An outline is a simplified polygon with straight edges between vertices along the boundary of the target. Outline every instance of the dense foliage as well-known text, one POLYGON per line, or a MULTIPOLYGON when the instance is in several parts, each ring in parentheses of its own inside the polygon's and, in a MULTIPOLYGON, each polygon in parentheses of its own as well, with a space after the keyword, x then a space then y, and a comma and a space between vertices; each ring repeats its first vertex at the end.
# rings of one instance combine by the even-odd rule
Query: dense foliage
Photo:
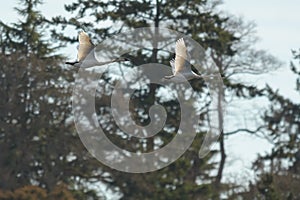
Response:
MULTIPOLYGON (((0 87, 1 96, 0 101, 0 199, 91 199, 112 198, 108 191, 116 198, 127 199, 215 199, 240 197, 244 199, 299 199, 297 191, 299 180, 299 105, 280 95, 270 88, 259 89, 252 85, 248 85, 234 76, 242 74, 260 74, 277 68, 279 64, 277 60, 266 52, 254 48, 253 25, 233 16, 227 16, 217 10, 220 1, 195 0, 191 1, 181 0, 177 1, 165 0, 147 1, 99 1, 79 0, 64 7, 71 15, 70 19, 60 16, 48 20, 37 9, 42 2, 38 0, 21 1, 16 10, 22 20, 10 25, 0 21, 0 42, 1 46, 0 87), (228 101, 233 97, 239 99, 252 99, 258 96, 267 96, 272 104, 263 118, 268 128, 265 130, 276 144, 271 155, 258 158, 254 168, 259 174, 255 183, 251 183, 245 191, 232 192, 238 185, 224 182, 222 178, 226 160, 225 136, 244 129, 225 130, 224 126, 226 122, 222 112, 218 112, 220 131, 219 146, 204 158, 199 159, 198 152, 205 134, 205 122, 208 118, 208 111, 204 108, 198 111, 199 121, 199 130, 193 143, 179 159, 170 165, 157 171, 141 174, 133 174, 116 171, 104 165, 91 156, 81 142, 74 127, 71 100, 77 69, 65 67, 64 63, 65 58, 57 53, 63 44, 75 43, 78 39, 66 35, 66 27, 76 30, 83 29, 90 34, 95 41, 102 41, 124 31, 146 26, 164 27, 178 31, 191 37, 203 46, 204 50, 213 60, 224 81, 225 87, 217 92, 220 106, 221 101, 228 101), (281 182, 292 185, 289 187, 282 187, 281 182)), ((131 117, 140 125, 150 124, 149 109, 154 104, 163 105, 167 112, 166 128, 160 131, 157 136, 144 139, 128 136, 117 125, 111 113, 111 97, 115 83, 123 78, 121 73, 112 77, 109 71, 102 76, 97 90, 106 91, 95 95, 95 105, 98 121, 108 138, 119 146, 129 151, 150 152, 166 145, 174 138, 180 118, 180 107, 177 101, 171 98, 165 101, 159 93, 162 86, 155 84, 149 84, 136 90, 130 100, 131 117)), ((125 56, 131 59, 132 64, 114 64, 117 69, 130 71, 134 66, 152 62, 167 64, 174 55, 166 55, 162 49, 157 48, 161 41, 152 42, 152 48, 142 48, 125 56)), ((204 80, 193 80, 189 82, 198 96, 209 96, 204 80)), ((296 63, 292 62, 290 68, 299 75, 299 70, 296 63)), ((294 52, 295 60, 299 59, 300 53, 294 52)), ((299 92, 299 82, 298 78, 296 88, 299 92)), ((85 71, 87 75, 94 71, 85 71)))

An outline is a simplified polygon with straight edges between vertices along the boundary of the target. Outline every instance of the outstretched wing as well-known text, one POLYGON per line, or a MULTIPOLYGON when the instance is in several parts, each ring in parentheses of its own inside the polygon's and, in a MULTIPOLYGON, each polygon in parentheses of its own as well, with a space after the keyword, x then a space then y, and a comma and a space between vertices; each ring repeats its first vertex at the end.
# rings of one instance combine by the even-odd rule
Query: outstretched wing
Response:
POLYGON ((171 61, 170 59, 170 64, 172 69, 172 73, 175 74, 175 60, 173 58, 171 61))
POLYGON ((83 60, 90 52, 94 47, 94 46, 89 37, 84 31, 81 31, 78 36, 79 40, 78 53, 77 58, 79 62, 83 60))
POLYGON ((176 45, 175 54, 176 52, 175 61, 175 72, 181 72, 189 70, 191 70, 190 63, 189 64, 190 58, 190 56, 188 52, 184 41, 183 38, 179 38, 181 39, 177 40, 176 45))

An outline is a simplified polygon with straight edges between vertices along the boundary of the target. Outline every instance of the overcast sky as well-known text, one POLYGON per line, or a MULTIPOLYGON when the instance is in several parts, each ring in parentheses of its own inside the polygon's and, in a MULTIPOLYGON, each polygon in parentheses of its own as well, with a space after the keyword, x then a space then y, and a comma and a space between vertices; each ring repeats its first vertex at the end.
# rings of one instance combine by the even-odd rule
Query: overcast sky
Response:
MULTIPOLYGON (((257 25, 257 35, 260 39, 260 40, 256 47, 267 50, 285 63, 283 68, 272 74, 265 75, 254 79, 258 85, 270 84, 272 87, 280 89, 281 93, 291 98, 295 101, 299 102, 300 96, 294 91, 295 85, 295 77, 289 70, 289 63, 292 57, 291 54, 291 49, 300 49, 300 0, 225 0, 223 5, 220 7, 224 10, 236 15, 243 16, 247 20, 254 21, 257 25)), ((236 136, 227 141, 228 152, 231 156, 231 160, 237 159, 239 163, 235 162, 236 167, 250 167, 251 160, 255 158, 257 152, 262 152, 271 146, 265 141, 259 140, 249 136, 243 136, 242 140, 240 136, 236 136)), ((65 14, 63 4, 66 3, 72 2, 72 0, 45 0, 45 4, 41 6, 43 14, 49 17, 55 16, 59 14, 65 14)), ((13 10, 13 7, 17 5, 15 0, 10 0, 1 5, 0 20, 7 22, 16 22, 16 14, 13 10)), ((244 171, 243 175, 247 176, 247 172, 244 171)))
MULTIPOLYGON (((243 16, 245 20, 254 21, 257 25, 257 35, 260 39, 256 47, 267 50, 278 58, 285 62, 286 64, 282 69, 270 76, 264 76, 257 79, 258 84, 263 85, 266 81, 275 88, 279 88, 282 93, 294 99, 300 98, 293 90, 295 81, 295 76, 290 72, 288 64, 292 57, 291 54, 291 49, 300 49, 300 0, 288 0, 284 1, 280 0, 224 0, 224 4, 220 8, 231 13, 239 16, 243 16)), ((44 0, 44 4, 41 7, 43 14, 49 17, 57 16, 59 14, 65 14, 63 5, 74 1, 72 0, 44 0)), ((18 0, 13 0, 7 1, 1 6, 0 19, 5 22, 16 22, 16 12, 12 9, 19 4, 17 4, 18 0)))
POLYGON ((275 88, 280 89, 280 92, 296 101, 298 100, 300 96, 294 91, 295 85, 295 76, 289 71, 289 63, 292 58, 291 49, 296 50, 300 48, 300 0, 288 0, 284 1, 278 0, 265 0, 261 1, 257 0, 226 0, 222 6, 224 9, 235 15, 244 16, 245 19, 254 21, 257 25, 257 35, 259 36, 260 40, 257 45, 259 48, 268 50, 272 54, 284 62, 286 62, 282 69, 271 75, 264 76, 257 81, 261 83, 267 82, 275 88))

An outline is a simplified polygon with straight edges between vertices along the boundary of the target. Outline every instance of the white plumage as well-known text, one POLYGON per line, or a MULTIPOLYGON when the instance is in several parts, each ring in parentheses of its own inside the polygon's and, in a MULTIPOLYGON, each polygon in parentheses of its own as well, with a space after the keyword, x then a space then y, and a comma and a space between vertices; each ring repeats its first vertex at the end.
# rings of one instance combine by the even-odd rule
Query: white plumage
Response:
POLYGON ((93 43, 91 41, 88 35, 83 31, 82 30, 79 34, 78 38, 79 42, 78 49, 77 60, 78 62, 82 62, 86 57, 94 48, 95 47, 93 43))
POLYGON ((195 73, 191 70, 190 59, 190 55, 188 52, 184 41, 183 38, 177 39, 175 51, 176 56, 175 57, 175 61, 173 58, 170 62, 170 64, 172 68, 173 75, 163 77, 166 79, 170 79, 173 81, 177 82, 181 82, 186 80, 190 80, 196 78, 201 78, 201 76, 195 73))
POLYGON ((65 63, 76 67, 78 67, 87 68, 97 66, 99 66, 115 62, 127 61, 127 59, 122 57, 114 59, 109 61, 101 62, 96 59, 94 49, 95 51, 95 46, 92 42, 88 34, 83 31, 80 31, 78 37, 79 44, 78 47, 77 60, 72 62, 67 62, 65 63))

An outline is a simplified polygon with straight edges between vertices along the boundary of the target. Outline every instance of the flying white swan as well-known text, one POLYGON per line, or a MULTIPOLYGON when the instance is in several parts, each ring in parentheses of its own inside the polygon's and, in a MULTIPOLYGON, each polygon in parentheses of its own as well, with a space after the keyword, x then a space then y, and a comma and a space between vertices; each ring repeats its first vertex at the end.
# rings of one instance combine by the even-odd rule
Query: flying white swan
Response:
POLYGON ((165 79, 169 79, 175 82, 181 82, 186 80, 190 80, 195 78, 199 78, 204 77, 195 73, 191 70, 190 59, 190 55, 188 52, 184 41, 183 38, 176 40, 176 45, 175 54, 176 52, 175 61, 173 58, 170 62, 170 64, 172 68, 173 75, 164 77, 165 79))
POLYGON ((96 59, 95 54, 94 50, 95 46, 92 42, 89 36, 84 31, 80 31, 78 37, 79 43, 78 47, 77 60, 72 62, 64 62, 67 64, 77 67, 87 68, 97 66, 99 66, 115 62, 128 61, 128 59, 122 57, 111 60, 110 61, 100 62, 96 59))

